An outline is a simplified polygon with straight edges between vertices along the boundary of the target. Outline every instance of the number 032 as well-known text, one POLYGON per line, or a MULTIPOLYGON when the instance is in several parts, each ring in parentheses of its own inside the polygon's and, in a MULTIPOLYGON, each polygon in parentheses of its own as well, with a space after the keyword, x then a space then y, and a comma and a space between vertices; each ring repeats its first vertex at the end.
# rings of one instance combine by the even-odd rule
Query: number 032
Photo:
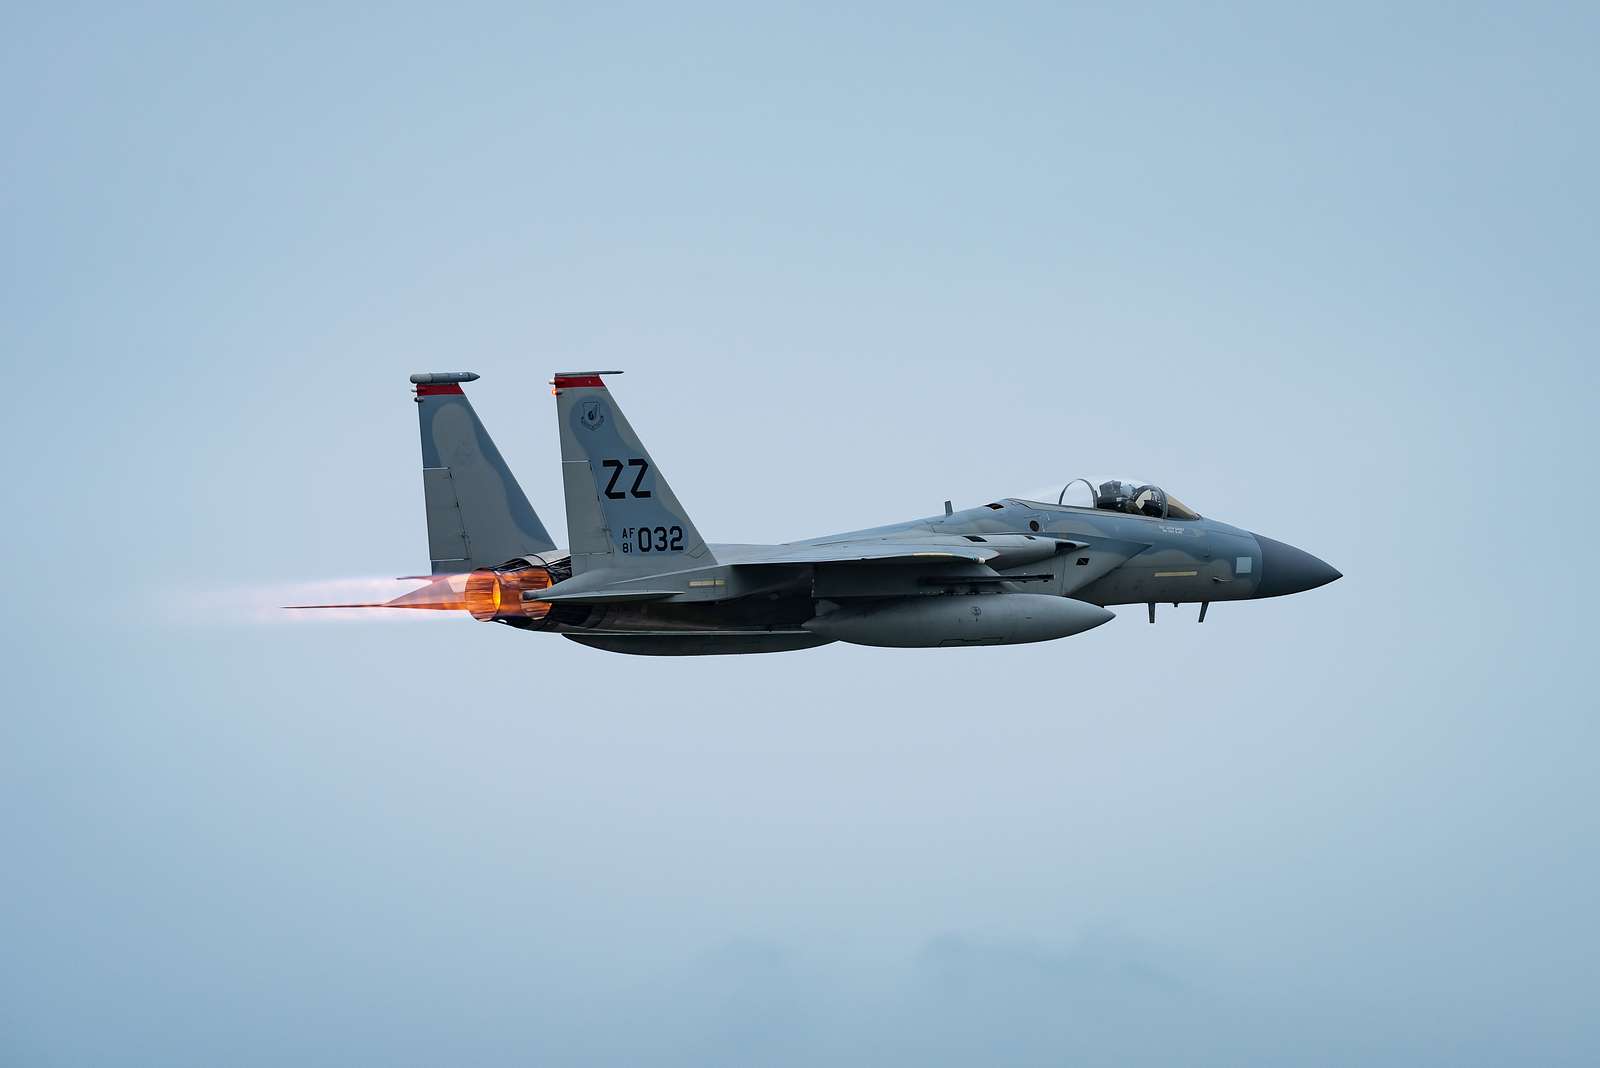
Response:
POLYGON ((622 546, 624 552, 635 551, 642 553, 648 553, 654 551, 683 551, 683 529, 679 526, 675 525, 670 527, 658 526, 633 528, 623 533, 622 546))

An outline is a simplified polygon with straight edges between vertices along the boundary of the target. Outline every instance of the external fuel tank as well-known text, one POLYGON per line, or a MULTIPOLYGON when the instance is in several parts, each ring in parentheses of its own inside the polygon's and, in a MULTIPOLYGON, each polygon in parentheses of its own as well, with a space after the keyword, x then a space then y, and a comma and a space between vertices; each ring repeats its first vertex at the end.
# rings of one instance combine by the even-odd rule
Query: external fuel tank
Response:
POLYGON ((831 639, 866 646, 910 648, 1019 644, 1050 640, 1080 633, 1115 618, 1113 612, 1089 603, 1058 596, 1010 593, 969 595, 937 595, 837 607, 803 624, 806 630, 831 639))

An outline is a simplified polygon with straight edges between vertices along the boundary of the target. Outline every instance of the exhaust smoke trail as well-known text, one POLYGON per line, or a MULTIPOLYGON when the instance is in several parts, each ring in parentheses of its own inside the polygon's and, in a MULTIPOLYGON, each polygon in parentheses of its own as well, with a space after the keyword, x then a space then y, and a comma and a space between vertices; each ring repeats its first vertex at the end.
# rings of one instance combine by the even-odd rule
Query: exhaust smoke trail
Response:
POLYGON ((409 622, 450 617, 465 605, 461 598, 466 579, 465 574, 428 578, 358 577, 330 578, 317 581, 166 589, 159 598, 164 608, 163 614, 170 622, 193 625, 218 624, 277 624, 409 622), (392 608, 383 606, 396 600, 407 602, 392 608))

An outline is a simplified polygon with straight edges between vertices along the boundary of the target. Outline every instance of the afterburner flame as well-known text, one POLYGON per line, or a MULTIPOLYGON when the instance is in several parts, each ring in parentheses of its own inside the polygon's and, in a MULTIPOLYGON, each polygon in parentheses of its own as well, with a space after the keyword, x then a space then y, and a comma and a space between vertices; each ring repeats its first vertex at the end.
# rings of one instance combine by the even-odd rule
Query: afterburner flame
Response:
POLYGON ((475 570, 468 576, 464 594, 464 606, 475 619, 482 621, 513 618, 522 618, 534 621, 542 620, 552 607, 546 602, 525 598, 526 594, 549 588, 553 584, 549 569, 534 566, 503 572, 486 569, 475 570))
MULTIPOLYGON (((351 588, 352 583, 335 580, 299 586, 302 590, 323 592, 317 603, 288 604, 279 607, 291 610, 329 610, 314 613, 321 618, 358 619, 368 615, 366 610, 381 608, 418 609, 436 611, 461 610, 464 606, 460 589, 465 577, 452 575, 426 580, 426 585, 386 600, 365 600, 343 599, 337 595, 351 588)), ((367 583, 369 588, 380 585, 392 588, 394 582, 412 579, 374 580, 367 583)), ((402 612, 398 616, 409 616, 411 612, 402 612)))
POLYGON ((547 616, 551 608, 549 603, 532 599, 529 595, 552 586, 555 580, 548 568, 530 562, 501 569, 479 569, 465 575, 455 574, 434 576, 424 586, 386 601, 344 602, 294 605, 287 607, 303 609, 353 609, 386 608, 441 611, 466 611, 479 621, 509 620, 541 621, 547 616))

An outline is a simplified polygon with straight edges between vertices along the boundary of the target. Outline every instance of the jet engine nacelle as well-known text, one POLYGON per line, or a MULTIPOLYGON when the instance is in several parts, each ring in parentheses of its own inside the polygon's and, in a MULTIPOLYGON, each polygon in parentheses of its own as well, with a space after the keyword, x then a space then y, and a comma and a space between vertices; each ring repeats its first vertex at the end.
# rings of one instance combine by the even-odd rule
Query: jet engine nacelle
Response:
POLYGON ((464 607, 478 621, 517 620, 542 621, 552 608, 549 603, 534 599, 534 594, 553 585, 557 578, 548 566, 527 560, 521 560, 501 567, 478 569, 468 574, 463 595, 464 607))
POLYGON ((1081 633, 1114 618, 1114 613, 1095 605, 1063 597, 1038 594, 984 594, 980 595, 939 595, 909 598, 863 606, 842 606, 804 623, 805 630, 831 639, 866 646, 912 648, 951 646, 1021 644, 1055 639, 1081 633))

